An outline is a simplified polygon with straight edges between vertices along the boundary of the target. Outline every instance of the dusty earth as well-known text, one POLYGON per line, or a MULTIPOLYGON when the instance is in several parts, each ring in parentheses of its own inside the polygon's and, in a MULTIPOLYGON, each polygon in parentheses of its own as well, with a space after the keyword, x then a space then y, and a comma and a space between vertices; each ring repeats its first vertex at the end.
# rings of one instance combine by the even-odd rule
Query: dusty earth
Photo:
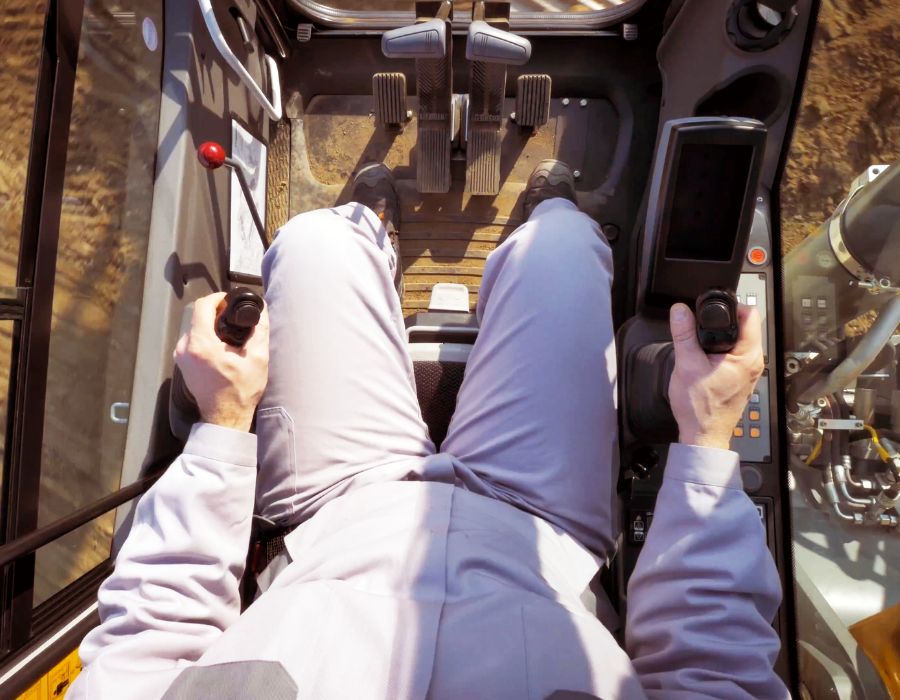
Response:
MULTIPOLYGON (((156 136, 142 126, 148 120, 144 111, 121 106, 138 104, 155 87, 148 73, 134 68, 135 59, 126 48, 134 43, 133 26, 121 36, 109 28, 121 22, 107 13, 97 11, 91 34, 96 50, 83 54, 72 129, 56 289, 43 457, 40 520, 44 524, 118 487, 125 427, 112 424, 107 414, 112 401, 129 401, 141 290, 152 159, 140 157, 141 149, 156 136), (117 148, 118 143, 131 143, 131 149, 117 148)), ((782 189, 784 239, 787 250, 815 230, 844 195, 851 180, 869 164, 900 159, 900 5, 894 0, 826 0, 823 5, 805 95, 782 189)), ((4 138, 0 139, 0 286, 14 286, 38 54, 45 0, 5 0, 0 19, 0 121, 4 126, 4 138)), ((107 516, 39 552, 35 599, 39 602, 108 556, 112 522, 107 516)), ((0 385, 5 386, 9 371, 11 323, 0 323, 0 385)), ((115 8, 113 3, 96 2, 92 6, 115 8)))
POLYGON ((785 252, 812 233, 846 195, 850 182, 870 165, 900 161, 900 4, 895 0, 825 0, 821 10, 802 104, 782 187, 782 224, 785 252))

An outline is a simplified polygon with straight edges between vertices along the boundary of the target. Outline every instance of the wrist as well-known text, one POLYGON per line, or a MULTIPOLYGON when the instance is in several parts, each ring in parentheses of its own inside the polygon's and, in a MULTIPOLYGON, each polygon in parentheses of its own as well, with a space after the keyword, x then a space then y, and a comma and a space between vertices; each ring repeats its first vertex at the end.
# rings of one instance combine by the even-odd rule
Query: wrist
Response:
POLYGON ((680 432, 678 442, 685 445, 690 445, 700 447, 707 447, 726 450, 730 450, 730 435, 727 437, 705 434, 701 432, 680 432))
POLYGON ((255 411, 249 411, 232 407, 217 407, 201 415, 202 422, 244 432, 249 432, 251 427, 255 411))

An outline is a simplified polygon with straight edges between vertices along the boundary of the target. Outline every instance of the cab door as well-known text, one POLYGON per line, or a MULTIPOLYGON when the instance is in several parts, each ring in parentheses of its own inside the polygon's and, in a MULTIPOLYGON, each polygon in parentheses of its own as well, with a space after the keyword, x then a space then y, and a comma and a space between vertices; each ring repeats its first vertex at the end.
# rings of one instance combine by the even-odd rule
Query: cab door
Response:
POLYGON ((262 142, 268 141, 271 118, 250 83, 272 96, 277 67, 267 72, 265 56, 278 53, 260 44, 256 4, 251 0, 217 2, 212 24, 203 14, 208 3, 155 0, 8 0, 0 17, 0 108, 6 133, 0 143, 0 377, 6 397, 0 408, 0 429, 4 433, 0 528, 0 697, 14 697, 26 691, 41 697, 61 697, 77 670, 77 655, 69 656, 96 621, 96 591, 111 569, 116 545, 127 533, 132 505, 181 449, 167 429, 168 380, 183 307, 194 298, 225 287, 229 283, 228 247, 231 195, 230 174, 204 171, 195 157, 197 140, 218 139, 229 149, 235 120, 262 142), (216 39, 223 39, 236 56, 226 57, 216 39), (235 60, 245 66, 243 77, 234 66, 235 60))

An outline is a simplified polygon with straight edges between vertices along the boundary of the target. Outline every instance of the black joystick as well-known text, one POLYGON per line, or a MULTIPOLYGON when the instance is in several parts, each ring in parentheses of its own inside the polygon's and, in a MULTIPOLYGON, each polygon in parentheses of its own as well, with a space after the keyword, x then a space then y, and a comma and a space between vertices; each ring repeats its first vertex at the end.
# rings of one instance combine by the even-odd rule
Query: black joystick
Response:
MULTIPOLYGON (((264 305, 263 299, 249 288, 239 287, 228 292, 217 308, 215 331, 220 340, 234 347, 242 347, 247 341, 260 319, 264 305)), ((200 420, 199 410, 194 399, 185 382, 182 374, 177 365, 174 369, 170 394, 169 421, 172 433, 182 441, 186 441, 192 425, 200 420)), ((189 327, 185 321, 184 327, 189 327)))
POLYGON ((230 291, 223 300, 218 308, 215 331, 217 336, 224 342, 235 347, 240 347, 244 345, 260 319, 264 304, 263 299, 253 291, 245 287, 239 287, 230 291))
POLYGON ((732 350, 737 343, 739 331, 737 312, 737 301, 736 296, 732 291, 723 289, 711 289, 701 294, 696 300, 695 309, 697 328, 697 337, 700 345, 707 354, 715 354, 726 353, 732 350))

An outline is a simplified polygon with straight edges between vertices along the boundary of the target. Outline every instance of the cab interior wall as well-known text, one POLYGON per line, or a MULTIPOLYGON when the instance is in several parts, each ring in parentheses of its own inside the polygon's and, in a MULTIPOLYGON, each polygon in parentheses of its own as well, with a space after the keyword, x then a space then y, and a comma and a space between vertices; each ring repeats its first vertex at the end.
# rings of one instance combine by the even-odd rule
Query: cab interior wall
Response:
MULTIPOLYGON (((178 338, 184 306, 195 298, 229 286, 227 240, 230 205, 230 180, 227 171, 209 172, 198 165, 196 150, 201 142, 209 140, 230 144, 233 118, 261 139, 268 140, 270 126, 261 108, 221 63, 196 3, 167 2, 165 6, 164 65, 155 184, 138 346, 138 361, 132 393, 127 443, 121 485, 132 483, 143 471, 178 453, 179 446, 171 437, 167 421, 169 380, 172 369, 172 351, 178 338)), ((116 525, 116 547, 125 539, 131 508, 120 508, 116 525)), ((253 2, 246 2, 247 13, 253 9, 253 2)))

